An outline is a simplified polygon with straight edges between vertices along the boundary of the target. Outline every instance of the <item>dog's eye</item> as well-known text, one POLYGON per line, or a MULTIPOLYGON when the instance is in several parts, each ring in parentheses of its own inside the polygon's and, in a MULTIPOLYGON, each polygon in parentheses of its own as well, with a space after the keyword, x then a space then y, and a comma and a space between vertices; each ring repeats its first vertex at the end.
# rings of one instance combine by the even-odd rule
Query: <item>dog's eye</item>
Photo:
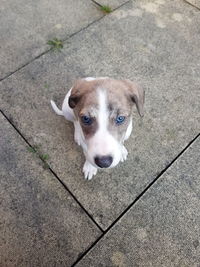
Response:
POLYGON ((119 116, 115 119, 115 123, 118 125, 123 123, 125 119, 125 116, 119 116))
POLYGON ((93 120, 92 119, 91 117, 86 116, 82 116, 81 119, 82 123, 86 125, 91 125, 93 120))

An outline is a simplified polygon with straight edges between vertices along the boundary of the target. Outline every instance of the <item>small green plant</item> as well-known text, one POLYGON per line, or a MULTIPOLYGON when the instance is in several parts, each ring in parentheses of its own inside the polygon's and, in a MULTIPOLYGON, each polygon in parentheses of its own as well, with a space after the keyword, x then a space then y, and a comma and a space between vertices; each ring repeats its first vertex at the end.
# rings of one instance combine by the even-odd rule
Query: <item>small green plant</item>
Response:
POLYGON ((46 82, 44 85, 45 88, 49 88, 49 86, 46 82))
POLYGON ((49 167, 48 163, 46 162, 43 163, 43 168, 46 169, 50 168, 49 167))
POLYGON ((29 152, 30 152, 37 155, 39 157, 43 160, 43 166, 45 169, 49 168, 48 163, 46 162, 49 158, 49 155, 47 154, 42 154, 40 151, 40 149, 41 145, 33 145, 35 146, 30 146, 27 148, 29 152))
POLYGON ((49 155, 47 154, 40 154, 41 159, 44 161, 48 160, 49 159, 49 155))
POLYGON ((100 7, 101 11, 105 12, 106 13, 111 13, 112 11, 111 7, 107 5, 104 5, 100 7))
POLYGON ((34 153, 36 153, 36 149, 35 151, 34 147, 30 147, 30 146, 27 148, 29 152, 34 153))
POLYGON ((50 45, 52 50, 55 50, 60 51, 63 47, 63 41, 56 38, 53 39, 48 41, 47 44, 50 45))
POLYGON ((102 11, 105 13, 111 13, 112 12, 112 8, 108 5, 102 5, 97 2, 94 0, 92 0, 100 9, 102 11))
POLYGON ((39 148, 40 150, 41 145, 32 145, 34 146, 30 146, 27 148, 29 152, 34 153, 38 153, 39 148))

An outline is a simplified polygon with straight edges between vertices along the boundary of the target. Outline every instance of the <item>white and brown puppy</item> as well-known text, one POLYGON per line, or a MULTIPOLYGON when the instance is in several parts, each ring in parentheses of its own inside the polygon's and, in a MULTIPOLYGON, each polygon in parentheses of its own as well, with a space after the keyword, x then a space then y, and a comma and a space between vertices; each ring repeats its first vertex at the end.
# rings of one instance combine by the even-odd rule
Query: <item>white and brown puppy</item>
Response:
POLYGON ((83 169, 84 175, 86 179, 91 179, 97 172, 97 168, 111 168, 115 166, 120 162, 126 160, 128 152, 127 151, 123 144, 130 136, 132 129, 132 109, 134 102, 141 117, 143 115, 144 95, 144 91, 139 87, 129 80, 117 80, 105 77, 106 78, 95 78, 89 77, 87 78, 77 80, 74 86, 70 89, 65 98, 62 106, 62 110, 59 110, 55 103, 51 100, 51 104, 54 110, 58 115, 62 115, 68 120, 73 122, 75 130, 74 138, 77 143, 82 146, 86 159, 83 169))

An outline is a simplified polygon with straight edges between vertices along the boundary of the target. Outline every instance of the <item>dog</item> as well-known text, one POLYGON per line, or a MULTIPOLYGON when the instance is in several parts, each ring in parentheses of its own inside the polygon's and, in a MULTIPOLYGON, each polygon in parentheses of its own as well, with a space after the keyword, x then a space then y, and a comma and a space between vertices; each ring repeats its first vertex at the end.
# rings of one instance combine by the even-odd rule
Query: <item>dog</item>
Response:
POLYGON ((82 147, 86 160, 83 168, 84 178, 90 180, 97 173, 97 169, 102 168, 111 168, 116 166, 120 161, 122 162, 127 159, 128 152, 124 145, 124 141, 128 139, 132 131, 132 110, 134 103, 140 116, 143 116, 144 112, 144 90, 139 86, 129 80, 118 80, 106 77, 95 78, 91 77, 88 77, 77 80, 72 88, 70 89, 65 98, 61 110, 56 106, 55 102, 51 100, 52 107, 56 114, 64 116, 69 121, 74 122, 74 138, 76 143, 82 147))

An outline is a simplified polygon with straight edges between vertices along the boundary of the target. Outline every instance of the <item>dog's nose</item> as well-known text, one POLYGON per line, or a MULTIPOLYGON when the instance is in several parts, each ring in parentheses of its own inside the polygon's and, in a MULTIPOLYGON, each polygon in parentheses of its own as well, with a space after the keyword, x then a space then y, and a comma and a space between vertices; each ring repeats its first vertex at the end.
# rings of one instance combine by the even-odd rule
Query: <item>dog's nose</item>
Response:
POLYGON ((112 156, 96 156, 94 160, 95 160, 96 165, 100 167, 101 168, 107 168, 112 164, 113 160, 112 156))

